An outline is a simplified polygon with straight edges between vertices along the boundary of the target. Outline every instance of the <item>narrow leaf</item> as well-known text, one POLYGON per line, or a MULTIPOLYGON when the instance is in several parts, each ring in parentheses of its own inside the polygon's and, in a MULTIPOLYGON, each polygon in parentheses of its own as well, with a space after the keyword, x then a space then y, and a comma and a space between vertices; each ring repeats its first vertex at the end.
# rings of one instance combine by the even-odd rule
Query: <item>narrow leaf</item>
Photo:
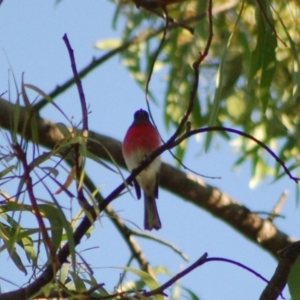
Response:
POLYGON ((294 264, 289 275, 288 282, 288 284, 289 290, 293 300, 300 300, 300 261, 300 257, 298 257, 298 258, 294 264))
MULTIPOLYGON (((276 36, 265 19, 261 11, 261 7, 256 6, 256 11, 257 31, 258 31, 256 48, 254 50, 251 55, 250 68, 248 79, 248 85, 252 83, 253 79, 257 74, 259 82, 258 96, 260 100, 262 107, 262 111, 265 112, 267 108, 270 97, 270 89, 271 83, 275 73, 276 67, 276 52, 277 40, 276 36)), ((267 17, 273 22, 272 16, 269 5, 267 3, 263 8, 267 17)), ((263 4, 263 0, 261 3, 263 4)))
MULTIPOLYGON (((140 270, 129 267, 121 267, 118 269, 121 269, 136 275, 152 290, 158 289, 160 285, 150 274, 140 270)), ((164 296, 162 295, 156 295, 152 297, 154 298, 152 299, 159 300, 164 300, 164 296)))
MULTIPOLYGON (((223 83, 223 77, 225 76, 224 71, 225 63, 226 65, 227 54, 230 47, 232 38, 235 32, 235 28, 236 28, 241 16, 243 9, 243 7, 240 11, 234 26, 234 28, 228 39, 228 41, 225 49, 222 55, 219 67, 217 74, 216 83, 216 88, 213 101, 212 108, 210 114, 208 123, 208 127, 210 127, 214 126, 218 113, 221 100, 223 83)), ((205 151, 207 151, 210 145, 212 137, 212 132, 209 132, 206 137, 205 146, 205 151)))

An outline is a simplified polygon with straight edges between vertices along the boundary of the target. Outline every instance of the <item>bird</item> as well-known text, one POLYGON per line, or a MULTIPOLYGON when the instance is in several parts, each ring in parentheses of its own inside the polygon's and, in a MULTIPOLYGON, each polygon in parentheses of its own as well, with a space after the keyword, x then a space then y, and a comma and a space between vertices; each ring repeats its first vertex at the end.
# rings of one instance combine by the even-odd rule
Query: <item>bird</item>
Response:
MULTIPOLYGON (((130 172, 140 166, 141 163, 146 160, 149 155, 161 145, 161 141, 159 133, 150 121, 147 111, 141 109, 134 112, 134 120, 127 132, 123 141, 122 148, 123 156, 127 167, 130 172)), ((138 200, 141 198, 141 188, 144 196, 144 230, 150 230, 154 229, 159 230, 161 227, 161 223, 156 204, 156 198, 158 198, 158 188, 159 174, 161 163, 160 157, 158 156, 142 171, 137 175, 136 180, 133 181, 138 200)))

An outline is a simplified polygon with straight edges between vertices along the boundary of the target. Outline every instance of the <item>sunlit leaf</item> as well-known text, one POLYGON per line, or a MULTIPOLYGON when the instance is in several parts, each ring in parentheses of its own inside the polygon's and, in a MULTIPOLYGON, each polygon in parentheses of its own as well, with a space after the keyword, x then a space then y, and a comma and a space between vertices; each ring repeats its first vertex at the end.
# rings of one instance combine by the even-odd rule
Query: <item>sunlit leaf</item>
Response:
MULTIPOLYGON (((148 273, 145 272, 141 270, 128 267, 119 268, 122 269, 133 274, 137 275, 150 289, 150 290, 154 290, 158 288, 159 288, 160 284, 148 273)), ((158 300, 162 300, 165 298, 161 295, 155 295, 154 294, 153 299, 158 300)))
POLYGON ((61 123, 56 123, 55 125, 60 132, 62 133, 65 138, 68 138, 66 137, 70 138, 71 137, 71 133, 70 130, 65 124, 61 123))
POLYGON ((74 284, 76 291, 77 292, 85 292, 87 290, 85 284, 84 285, 84 280, 76 273, 71 271, 70 274, 72 276, 74 284))
POLYGON ((10 172, 16 168, 16 167, 17 166, 13 165, 8 167, 7 168, 0 172, 0 178, 2 178, 6 176, 7 174, 12 173, 10 172))
POLYGON ((121 41, 118 39, 107 39, 107 40, 96 42, 95 47, 96 48, 100 50, 110 50, 119 47, 121 45, 121 41))

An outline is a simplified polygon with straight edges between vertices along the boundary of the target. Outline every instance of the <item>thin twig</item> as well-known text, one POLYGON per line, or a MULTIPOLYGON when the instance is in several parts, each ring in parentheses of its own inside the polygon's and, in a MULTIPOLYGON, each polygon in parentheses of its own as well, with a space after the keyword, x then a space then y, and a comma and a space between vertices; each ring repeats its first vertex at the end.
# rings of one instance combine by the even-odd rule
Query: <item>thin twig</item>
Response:
POLYGON ((193 110, 196 97, 198 89, 199 79, 199 67, 200 65, 204 60, 208 54, 212 42, 213 34, 213 30, 212 9, 212 0, 209 0, 208 3, 208 10, 207 8, 208 14, 207 12, 209 23, 209 33, 206 45, 204 50, 203 53, 200 53, 198 59, 193 63, 194 77, 194 82, 192 90, 190 94, 190 97, 188 107, 185 114, 180 123, 177 129, 173 135, 172 136, 170 140, 175 140, 182 132, 188 121, 188 119, 190 115, 193 110))
MULTIPOLYGON (((120 46, 108 52, 102 56, 98 58, 94 58, 91 63, 81 70, 77 75, 82 79, 92 71, 105 62, 114 56, 129 48, 130 46, 142 43, 160 34, 165 31, 165 25, 159 28, 150 32, 144 33, 144 32, 137 36, 125 42, 120 46)), ((75 80, 73 76, 63 84, 57 87, 51 92, 49 94, 49 98, 53 99, 64 92, 74 84, 75 84, 75 80)), ((49 103, 47 99, 44 98, 34 105, 34 109, 39 112, 45 105, 49 103)), ((206 14, 202 13, 187 19, 183 23, 187 24, 204 18, 206 14)), ((177 23, 172 23, 169 27, 170 30, 180 27, 177 23)))
MULTIPOLYGON (((16 291, 5 293, 0 296, 1 299, 19 299, 17 298, 28 299, 32 295, 40 291, 41 287, 48 283, 53 279, 54 273, 53 267, 50 263, 44 270, 42 274, 32 283, 16 291)), ((55 124, 42 119, 38 120, 40 141, 43 146, 52 148, 63 139, 61 133, 55 129, 55 124)), ((212 208, 214 205, 212 199, 207 199, 205 203, 201 203, 202 207, 209 210, 212 213, 221 218, 243 233, 252 240, 257 242, 257 236, 254 234, 259 234, 258 229, 254 229, 255 233, 252 235, 253 229, 251 225, 246 228, 239 227, 235 222, 226 220, 226 217, 220 209, 215 207, 215 212, 212 208), (251 234, 248 233, 250 228, 251 234)), ((291 242, 291 239, 271 224, 274 235, 269 239, 267 244, 259 243, 268 251, 276 257, 276 249, 291 242)), ((117 163, 124 166, 124 162, 120 157, 120 143, 108 137, 92 134, 94 139, 102 139, 101 145, 105 145, 105 149, 109 150, 115 158, 117 163)), ((92 218, 84 217, 74 232, 74 246, 77 245, 95 220, 98 215, 91 212, 92 218)), ((70 254, 70 246, 67 242, 61 249, 58 254, 58 260, 57 271, 63 263, 67 262, 67 258, 70 254)), ((209 186, 204 187, 199 183, 193 181, 195 189, 198 185, 201 192, 205 191, 203 197, 208 198, 207 194, 218 193, 213 187, 209 186)), ((100 146, 90 144, 92 153, 104 155, 104 159, 111 159, 107 154, 100 146)), ((1 100, 3 110, 9 115, 14 106, 7 102, 1 100)), ((248 216, 251 212, 237 203, 240 215, 243 210, 242 215, 246 217, 248 221, 251 221, 248 216)), ((5 128, 10 129, 11 123, 5 123, 6 119, 2 116, 3 123, 1 125, 5 128)), ((21 107, 20 119, 21 123, 27 111, 21 107)), ((182 174, 179 179, 181 181, 187 180, 186 174, 182 174)), ((26 131, 26 137, 30 140, 31 131, 26 131)), ((165 151, 165 147, 157 150, 155 155, 159 155, 159 151, 165 151)), ((22 128, 18 128, 18 133, 24 132, 22 128)), ((184 194, 187 198, 192 199, 188 194, 184 194)), ((258 216, 255 222, 265 222, 262 220, 258 221, 258 216)), ((183 196, 175 189, 176 193, 180 196, 183 196)), ((230 206, 234 206, 233 199, 230 206)), ((181 174, 177 169, 177 175, 181 174)), ((173 172, 171 176, 176 176, 173 172)), ((223 195, 221 197, 229 198, 223 195)), ((218 198, 218 203, 221 201, 218 198)), ((240 223, 240 220, 235 221, 240 223)), ((267 231, 264 228, 263 232, 267 231)), ((168 169, 174 169, 170 167, 168 169)), ((100 202, 106 202, 104 200, 100 202)))
MULTIPOLYGON (((77 75, 82 79, 92 71, 105 62, 117 54, 118 54, 127 49, 132 45, 140 44, 160 34, 165 31, 165 25, 151 32, 142 33, 135 37, 125 42, 120 46, 106 53, 102 56, 98 58, 94 58, 91 63, 82 69, 77 75)), ((75 83, 74 76, 64 83, 55 88, 52 92, 49 93, 49 98, 53 99, 63 93, 75 83)), ((204 19, 207 13, 200 13, 200 14, 190 17, 183 21, 179 24, 174 22, 168 25, 169 30, 173 30, 187 24, 204 19)), ((221 13, 230 9, 237 5, 239 2, 238 0, 234 0, 219 6, 212 10, 213 15, 221 13)), ((44 98, 34 105, 34 110, 39 111, 50 102, 44 98)))
MULTIPOLYGON (((273 20, 271 20, 266 11, 265 7, 263 6, 268 5, 269 5, 269 2, 265 2, 260 0, 256 0, 257 3, 265 20, 269 26, 271 30, 278 40, 286 47, 287 47, 287 44, 281 39, 276 30, 274 24, 273 20)), ((270 5, 271 7, 277 15, 277 13, 276 11, 271 4, 270 5)))
POLYGON ((287 199, 289 194, 288 191, 284 191, 278 200, 271 213, 268 218, 268 219, 271 223, 276 218, 274 217, 278 217, 287 199))
POLYGON ((27 192, 35 215, 42 234, 43 239, 47 247, 46 250, 48 248, 51 259, 51 266, 55 271, 56 269, 56 260, 57 262, 56 256, 55 249, 50 238, 46 227, 39 209, 34 193, 33 188, 32 179, 30 175, 31 170, 27 162, 26 154, 25 153, 22 149, 19 144, 13 144, 12 146, 15 152, 18 159, 21 163, 23 166, 24 172, 23 179, 26 184, 27 188, 27 192))
POLYGON ((161 39, 158 47, 154 53, 153 57, 151 57, 150 61, 150 65, 147 78, 145 90, 145 96, 149 114, 150 114, 151 119, 153 122, 153 120, 150 109, 148 96, 149 86, 154 68, 155 64, 159 54, 163 47, 163 45, 165 41, 169 23, 168 13, 165 7, 164 10, 164 11, 166 15, 166 21, 164 29, 162 38, 161 39))
POLYGON ((279 158, 269 147, 259 140, 253 136, 249 134, 239 130, 231 128, 219 126, 215 126, 211 127, 207 127, 199 129, 192 130, 188 132, 187 132, 178 139, 173 143, 172 147, 179 144, 183 141, 191 136, 201 133, 215 131, 222 131, 234 133, 247 138, 253 141, 260 146, 266 150, 283 168, 286 174, 296 183, 300 180, 300 178, 296 177, 293 176, 288 169, 285 164, 284 161, 279 158))
MULTIPOLYGON (((70 44, 67 34, 64 34, 63 39, 66 45, 69 55, 74 78, 77 88, 81 105, 82 117, 82 128, 83 141, 82 143, 86 144, 88 136, 88 114, 85 97, 80 77, 79 76, 77 70, 74 52, 70 44)), ((73 147, 75 154, 75 165, 77 189, 77 194, 79 203, 88 211, 91 210, 91 207, 86 199, 84 195, 82 181, 82 176, 84 176, 84 163, 85 159, 82 155, 80 150, 83 145, 76 143, 73 147)))
POLYGON ((159 288, 154 290, 150 292, 143 293, 143 296, 150 296, 158 294, 163 294, 163 291, 171 286, 177 281, 181 278, 185 276, 189 273, 191 272, 198 267, 204 264, 206 261, 208 254, 206 253, 204 253, 199 259, 190 266, 184 270, 173 277, 168 281, 164 284, 159 287, 159 288))
POLYGON ((66 45, 70 58, 72 71, 73 71, 74 80, 76 84, 80 100, 81 106, 82 115, 83 131, 88 131, 88 114, 85 97, 84 92, 79 74, 78 73, 75 60, 74 51, 71 46, 67 35, 68 34, 64 34, 63 39, 66 45))
POLYGON ((104 300, 105 299, 111 299, 117 297, 121 297, 121 299, 127 299, 121 296, 128 295, 128 293, 132 293, 141 295, 143 297, 149 297, 151 296, 160 294, 165 295, 164 291, 171 286, 177 281, 191 272, 198 267, 202 265, 206 262, 207 254, 208 253, 204 253, 198 260, 181 272, 172 277, 172 278, 158 288, 148 292, 142 292, 132 291, 130 292, 126 291, 117 293, 102 297, 100 299, 104 300))

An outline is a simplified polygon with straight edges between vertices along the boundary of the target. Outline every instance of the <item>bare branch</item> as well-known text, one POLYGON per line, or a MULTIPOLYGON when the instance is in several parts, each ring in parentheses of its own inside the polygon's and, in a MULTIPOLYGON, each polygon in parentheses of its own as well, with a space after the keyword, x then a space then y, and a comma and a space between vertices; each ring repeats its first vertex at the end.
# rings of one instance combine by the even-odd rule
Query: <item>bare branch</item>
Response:
POLYGON ((72 70, 73 72, 74 80, 76 84, 80 100, 81 106, 82 114, 83 132, 88 131, 88 117, 87 119, 88 114, 85 97, 84 92, 82 85, 81 80, 78 73, 75 60, 74 51, 71 46, 66 33, 65 35, 64 33, 63 39, 66 45, 70 58, 72 70))
POLYGON ((274 219, 276 218, 274 217, 278 217, 287 199, 289 194, 288 191, 284 191, 278 200, 276 204, 268 218, 272 223, 274 219))

